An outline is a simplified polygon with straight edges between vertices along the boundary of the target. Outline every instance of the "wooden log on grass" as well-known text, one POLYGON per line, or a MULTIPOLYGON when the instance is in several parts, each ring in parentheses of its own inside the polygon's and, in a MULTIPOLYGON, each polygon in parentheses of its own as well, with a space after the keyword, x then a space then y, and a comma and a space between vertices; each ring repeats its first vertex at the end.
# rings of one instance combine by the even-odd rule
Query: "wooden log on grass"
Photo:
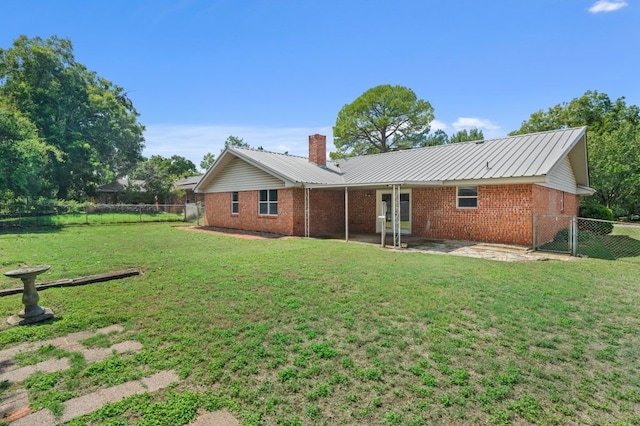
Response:
MULTIPOLYGON (((125 270, 105 273, 80 277, 73 279, 63 279, 44 283, 36 285, 37 291, 55 287, 59 287, 76 286, 108 281, 138 275, 140 275, 140 271, 136 269, 127 269, 125 270)), ((22 293, 24 289, 22 288, 17 288, 0 290, 0 296, 3 296, 22 293)))

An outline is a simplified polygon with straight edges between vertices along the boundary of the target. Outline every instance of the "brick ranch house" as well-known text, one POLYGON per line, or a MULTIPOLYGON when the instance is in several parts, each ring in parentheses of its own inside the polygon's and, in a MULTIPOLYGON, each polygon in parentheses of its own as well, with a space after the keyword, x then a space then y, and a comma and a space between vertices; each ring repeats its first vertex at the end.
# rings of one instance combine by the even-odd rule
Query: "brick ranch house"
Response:
POLYGON ((384 232, 393 234, 395 245, 400 245, 401 237, 407 235, 435 239, 463 240, 531 246, 533 237, 533 216, 554 214, 577 215, 580 195, 590 195, 594 192, 589 186, 587 160, 586 128, 581 127, 481 141, 443 145, 349 158, 326 162, 326 136, 316 134, 309 137, 309 158, 256 150, 228 147, 196 185, 195 192, 205 193, 205 225, 233 229, 312 237, 343 233, 348 241, 349 234, 372 234, 384 232))

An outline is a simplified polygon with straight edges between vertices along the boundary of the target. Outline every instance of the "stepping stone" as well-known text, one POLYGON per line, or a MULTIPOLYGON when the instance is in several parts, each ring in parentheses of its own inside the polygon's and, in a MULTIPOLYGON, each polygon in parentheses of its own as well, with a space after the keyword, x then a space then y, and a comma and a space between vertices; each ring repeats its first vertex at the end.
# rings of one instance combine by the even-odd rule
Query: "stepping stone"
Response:
POLYGON ((15 383, 21 382, 36 372, 49 373, 64 370, 70 368, 70 364, 68 358, 64 358, 47 360, 34 365, 27 366, 17 369, 8 372, 0 375, 0 381, 4 381, 4 380, 15 383))
POLYGON ((143 386, 145 386, 148 392, 154 392, 158 390, 166 387, 170 384, 176 382, 180 380, 177 374, 174 370, 170 370, 166 371, 162 371, 152 376, 145 378, 141 379, 143 386))
POLYGON ((189 424, 189 426, 235 426, 239 424, 238 420, 230 413, 225 410, 217 410, 219 411, 209 412, 199 416, 195 421, 189 424))
POLYGON ((135 381, 128 382, 108 388, 99 390, 89 394, 66 401, 63 405, 64 409, 60 422, 65 423, 73 419, 90 413, 100 408, 105 404, 119 401, 132 395, 147 392, 153 392, 162 389, 180 379, 174 370, 162 371, 152 376, 135 381))
POLYGON ((15 357, 16 354, 24 352, 32 351, 44 346, 51 345, 60 348, 67 348, 79 344, 79 341, 93 336, 97 334, 108 334, 114 332, 121 332, 125 330, 121 325, 115 324, 94 331, 83 331, 70 334, 52 339, 36 342, 27 342, 8 349, 0 351, 0 365, 5 361, 10 360, 15 357))
POLYGON ((13 393, 4 397, 0 402, 0 421, 4 421, 5 418, 13 415, 17 411, 23 409, 29 405, 28 393, 25 389, 20 389, 13 393))
POLYGON ((11 426, 32 426, 36 425, 49 426, 57 425, 58 423, 55 416, 49 409, 44 409, 37 412, 30 414, 15 421, 11 423, 11 426))

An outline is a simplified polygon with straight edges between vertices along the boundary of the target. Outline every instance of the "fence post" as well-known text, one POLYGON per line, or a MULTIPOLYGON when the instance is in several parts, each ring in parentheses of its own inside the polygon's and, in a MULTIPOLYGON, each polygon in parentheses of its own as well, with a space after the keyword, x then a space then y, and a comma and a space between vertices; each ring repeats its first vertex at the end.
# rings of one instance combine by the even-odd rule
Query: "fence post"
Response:
POLYGON ((85 217, 85 224, 86 224, 90 223, 88 221, 88 205, 86 204, 84 205, 85 217))
POLYGON ((572 216, 571 231, 570 235, 571 239, 571 255, 573 256, 577 256, 578 244, 578 228, 577 224, 578 224, 577 216, 572 216))
POLYGON ((139 214, 139 221, 142 222, 142 209, 140 205, 138 206, 139 214))

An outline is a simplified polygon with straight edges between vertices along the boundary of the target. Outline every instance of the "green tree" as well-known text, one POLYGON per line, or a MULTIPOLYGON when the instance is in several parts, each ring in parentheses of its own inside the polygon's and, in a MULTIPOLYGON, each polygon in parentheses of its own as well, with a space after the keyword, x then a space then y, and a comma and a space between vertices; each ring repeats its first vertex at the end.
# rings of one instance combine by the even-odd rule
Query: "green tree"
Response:
POLYGON ((200 168, 205 171, 209 169, 215 162, 215 155, 209 152, 203 156, 203 158, 200 163, 200 168))
POLYGON ((587 126, 590 135, 595 134, 601 134, 615 130, 625 123, 635 126, 640 125, 640 107, 633 105, 627 105, 624 96, 612 101, 607 94, 587 90, 584 95, 571 101, 555 105, 546 111, 540 110, 532 114, 528 120, 522 123, 521 128, 509 134, 513 135, 530 133, 582 126, 587 126))
POLYGON ((90 71, 83 65, 75 61, 71 41, 53 36, 45 40, 38 37, 31 39, 21 35, 9 49, 0 49, 0 96, 5 97, 36 126, 40 136, 60 154, 55 156, 51 150, 43 174, 50 185, 49 189, 54 196, 61 199, 82 199, 92 194, 97 185, 127 174, 140 159, 144 144, 142 134, 144 127, 137 122, 138 113, 122 88, 90 71))
POLYGON ((430 133, 423 138, 419 145, 419 146, 424 147, 441 145, 445 145, 449 143, 449 137, 444 130, 438 129, 432 133, 430 133))
POLYGON ((630 124, 624 124, 609 132, 605 132, 601 134, 595 133, 590 135, 588 141, 590 174, 591 184, 597 191, 593 198, 603 205, 613 210, 619 216, 638 212, 640 201, 640 126, 634 126, 630 124))
POLYGON ((462 142, 473 141, 484 140, 484 136, 482 130, 475 128, 469 129, 471 130, 464 129, 457 132, 451 135, 449 139, 449 143, 457 143, 462 142))
POLYGON ((143 160, 131 174, 132 179, 145 181, 144 188, 147 197, 146 202, 167 202, 173 194, 175 180, 186 177, 193 176, 198 174, 196 167, 191 161, 181 156, 174 155, 168 159, 159 155, 154 155, 147 159, 143 160))
POLYGON ((587 197, 583 199, 583 205, 596 202, 613 210, 616 215, 621 215, 636 212, 639 207, 640 193, 638 189, 640 185, 640 108, 635 105, 627 105, 624 96, 612 101, 607 94, 588 90, 583 96, 554 106, 545 111, 541 110, 534 113, 522 124, 521 128, 510 134, 520 134, 572 127, 587 126, 588 157, 590 173, 590 185, 597 191, 592 198, 587 197))
POLYGON ((54 157, 60 154, 53 147, 49 146, 39 137, 36 126, 13 106, 0 98, 0 198, 8 199, 21 197, 27 199, 40 195, 43 188, 47 183, 42 174, 47 162, 49 152, 54 157))
POLYGON ((380 85, 366 91, 353 102, 344 106, 339 112, 333 129, 334 141, 337 151, 330 153, 331 158, 371 154, 412 148, 420 145, 430 130, 430 124, 434 118, 433 109, 429 102, 417 98, 414 92, 410 89, 402 86, 380 85))
POLYGON ((243 138, 238 137, 236 136, 231 135, 226 139, 224 144, 225 148, 230 147, 244 148, 251 149, 251 145, 245 142, 244 142, 243 138))

